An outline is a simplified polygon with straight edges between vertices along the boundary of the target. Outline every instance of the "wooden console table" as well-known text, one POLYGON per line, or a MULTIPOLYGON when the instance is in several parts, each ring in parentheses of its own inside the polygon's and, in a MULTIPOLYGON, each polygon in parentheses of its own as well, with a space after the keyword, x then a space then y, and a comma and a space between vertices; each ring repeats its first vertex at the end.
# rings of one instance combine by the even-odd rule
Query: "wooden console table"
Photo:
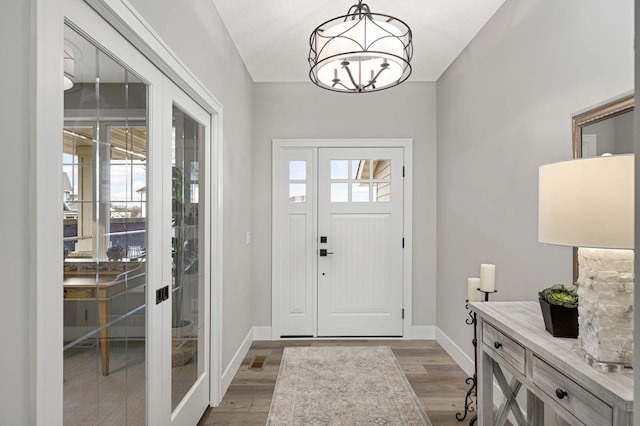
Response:
POLYGON ((144 284, 145 276, 145 271, 140 262, 136 261, 107 261, 101 262, 91 261, 65 261, 64 268, 64 279, 63 284, 65 301, 98 301, 98 309, 99 342, 101 354, 102 373, 104 377, 109 375, 110 341, 109 325, 111 314, 112 299, 116 296, 144 284))
POLYGON ((518 424, 542 426, 544 422, 544 403, 571 424, 600 426, 607 425, 632 426, 633 388, 633 372, 601 373, 589 366, 579 352, 576 339, 554 338, 545 329, 539 304, 535 302, 479 302, 470 304, 473 311, 477 313, 480 350, 478 370, 478 418, 480 426, 503 425, 511 411, 518 424), (494 376, 506 399, 494 414, 493 381, 494 376), (519 407, 515 397, 523 385, 527 391, 527 415, 519 407), (507 381, 504 370, 511 374, 511 380, 507 381))

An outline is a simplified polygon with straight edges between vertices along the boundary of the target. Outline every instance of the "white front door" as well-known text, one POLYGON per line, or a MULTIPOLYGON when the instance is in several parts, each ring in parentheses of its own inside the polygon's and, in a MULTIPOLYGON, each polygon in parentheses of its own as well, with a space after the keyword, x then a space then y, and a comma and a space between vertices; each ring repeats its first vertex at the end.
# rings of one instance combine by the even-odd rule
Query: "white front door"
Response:
POLYGON ((402 172, 402 148, 322 148, 319 153, 318 194, 318 336, 399 336, 403 335, 402 318, 403 295, 402 258, 403 243, 402 226, 403 193, 402 172))
POLYGON ((365 145, 357 140, 351 148, 337 148, 323 141, 314 146, 310 143, 274 144, 273 207, 273 337, 350 336, 403 336, 403 304, 410 296, 404 274, 403 231, 405 202, 404 169, 405 146, 365 145))

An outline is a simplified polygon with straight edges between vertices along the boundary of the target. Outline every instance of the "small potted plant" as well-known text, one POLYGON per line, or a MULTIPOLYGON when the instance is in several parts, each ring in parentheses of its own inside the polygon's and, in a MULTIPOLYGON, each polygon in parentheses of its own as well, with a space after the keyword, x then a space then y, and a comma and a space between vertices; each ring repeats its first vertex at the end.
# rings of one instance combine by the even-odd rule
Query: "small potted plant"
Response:
POLYGON ((118 245, 114 245, 107 248, 106 253, 109 260, 119 260, 123 258, 124 256, 124 249, 122 246, 118 245))
POLYGON ((555 337, 567 337, 576 338, 578 335, 578 299, 577 288, 574 286, 566 286, 562 284, 556 284, 539 292, 539 300, 542 312, 546 330, 555 337))

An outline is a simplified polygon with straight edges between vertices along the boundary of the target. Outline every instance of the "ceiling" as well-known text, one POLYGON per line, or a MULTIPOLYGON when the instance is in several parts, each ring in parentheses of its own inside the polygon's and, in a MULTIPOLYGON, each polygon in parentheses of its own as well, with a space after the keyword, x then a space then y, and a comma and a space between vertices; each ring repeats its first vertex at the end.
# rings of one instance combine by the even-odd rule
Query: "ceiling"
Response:
MULTIPOLYGON (((308 68, 309 36, 316 27, 327 20, 346 14, 350 6, 358 2, 354 0, 211 0, 218 11, 254 82, 308 82, 308 68)), ((368 4, 372 12, 390 15, 404 21, 412 29, 414 53, 412 63, 412 74, 407 81, 436 81, 502 4, 506 0, 368 0, 368 4)))

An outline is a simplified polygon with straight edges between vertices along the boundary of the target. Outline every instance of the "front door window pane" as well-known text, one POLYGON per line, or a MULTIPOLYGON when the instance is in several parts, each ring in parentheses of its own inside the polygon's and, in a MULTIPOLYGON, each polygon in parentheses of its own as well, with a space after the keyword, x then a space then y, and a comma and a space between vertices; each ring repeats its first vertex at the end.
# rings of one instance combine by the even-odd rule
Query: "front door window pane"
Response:
POLYGON ((331 160, 330 165, 331 163, 331 174, 330 172, 331 179, 348 179, 349 161, 347 160, 331 160))
POLYGON ((349 202, 349 195, 348 193, 349 189, 349 185, 346 183, 331 183, 331 202, 349 202))
POLYGON ((369 183, 352 183, 352 202, 369 202, 369 183))
POLYGON ((351 174, 352 172, 351 178, 356 180, 369 179, 370 175, 370 160, 351 160, 351 174))
POLYGON ((289 185, 289 201, 292 203, 304 203, 306 200, 306 183, 296 184, 293 183, 289 185))
POLYGON ((306 161, 289 161, 289 180, 306 180, 306 161))

